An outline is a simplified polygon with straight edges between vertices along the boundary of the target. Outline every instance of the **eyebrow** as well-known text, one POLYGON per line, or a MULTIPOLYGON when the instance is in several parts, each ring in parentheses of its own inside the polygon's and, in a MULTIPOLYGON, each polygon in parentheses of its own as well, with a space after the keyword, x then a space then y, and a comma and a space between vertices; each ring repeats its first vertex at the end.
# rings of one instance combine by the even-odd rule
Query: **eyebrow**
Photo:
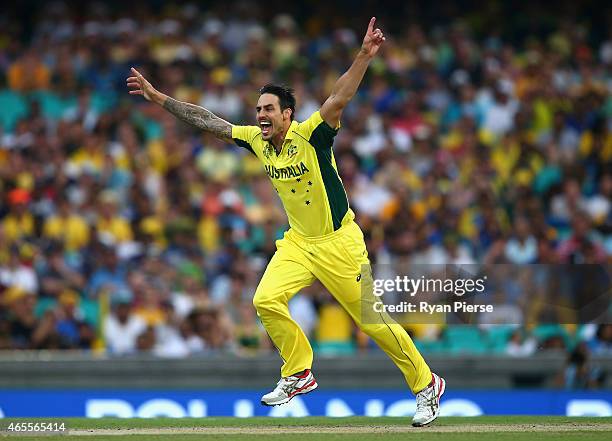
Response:
MULTIPOLYGON (((264 108, 269 109, 267 108, 272 108, 274 107, 273 104, 267 104, 263 106, 264 108)), ((256 110, 259 110, 263 107, 261 106, 256 106, 256 110)))

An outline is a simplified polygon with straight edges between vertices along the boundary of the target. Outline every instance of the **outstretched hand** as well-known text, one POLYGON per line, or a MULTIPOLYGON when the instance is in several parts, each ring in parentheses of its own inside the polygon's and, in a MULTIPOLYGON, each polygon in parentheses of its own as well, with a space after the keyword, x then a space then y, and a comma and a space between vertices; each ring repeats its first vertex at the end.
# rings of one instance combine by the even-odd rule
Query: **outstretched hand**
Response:
POLYGON ((156 89, 152 86, 150 82, 145 79, 136 69, 132 67, 131 70, 134 76, 128 77, 126 81, 127 81, 127 87, 132 90, 129 90, 129 94, 136 95, 141 95, 149 101, 152 101, 154 93, 156 93, 156 89))
POLYGON ((369 23, 367 31, 362 44, 361 50, 366 54, 372 58, 378 51, 380 47, 385 40, 383 32, 379 28, 373 29, 377 18, 372 17, 369 23))

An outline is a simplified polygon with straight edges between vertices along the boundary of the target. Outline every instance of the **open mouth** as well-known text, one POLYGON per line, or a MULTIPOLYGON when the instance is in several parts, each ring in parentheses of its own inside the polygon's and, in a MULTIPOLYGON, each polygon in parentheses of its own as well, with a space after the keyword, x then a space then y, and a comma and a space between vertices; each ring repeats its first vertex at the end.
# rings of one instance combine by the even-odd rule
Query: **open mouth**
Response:
POLYGON ((260 124, 263 136, 267 136, 270 134, 272 126, 270 121, 261 121, 260 124))

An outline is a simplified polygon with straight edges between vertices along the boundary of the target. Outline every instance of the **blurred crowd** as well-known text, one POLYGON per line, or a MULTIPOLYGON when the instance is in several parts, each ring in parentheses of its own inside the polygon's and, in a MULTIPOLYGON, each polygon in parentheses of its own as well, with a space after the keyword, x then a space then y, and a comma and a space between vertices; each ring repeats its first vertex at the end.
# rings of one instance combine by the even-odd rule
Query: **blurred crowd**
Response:
MULTIPOLYGON (((145 2, 134 15, 98 2, 76 10, 61 2, 51 2, 29 24, 28 32, 7 13, 0 20, 0 349, 93 349, 119 355, 145 351, 169 358, 225 351, 248 355, 274 351, 250 304, 258 280, 288 224, 282 207, 262 168, 253 156, 183 124, 159 107, 126 93, 125 81, 131 66, 139 67, 156 88, 173 97, 201 105, 235 124, 253 124, 258 88, 269 81, 281 81, 296 88, 298 121, 306 118, 319 107, 358 49, 368 17, 348 23, 333 19, 347 14, 328 3, 310 15, 262 12, 256 2, 215 3, 206 10, 192 4, 157 9, 145 2)), ((333 151, 352 206, 365 235, 372 263, 547 263, 612 263, 612 33, 594 35, 589 24, 560 14, 549 28, 509 39, 498 26, 484 26, 495 12, 492 7, 468 11, 443 22, 402 20, 401 14, 378 18, 388 37, 358 93, 345 112, 333 151)), ((320 352, 343 353, 375 349, 322 287, 316 284, 295 296, 289 307, 320 352)), ((611 329, 583 331, 584 341, 601 353, 612 354, 611 329)), ((520 330, 505 339, 503 351, 516 355, 529 336, 520 330)), ((417 339, 443 341, 446 331, 441 325, 424 334, 411 330, 417 339)), ((541 340, 523 355, 546 347, 541 340)))

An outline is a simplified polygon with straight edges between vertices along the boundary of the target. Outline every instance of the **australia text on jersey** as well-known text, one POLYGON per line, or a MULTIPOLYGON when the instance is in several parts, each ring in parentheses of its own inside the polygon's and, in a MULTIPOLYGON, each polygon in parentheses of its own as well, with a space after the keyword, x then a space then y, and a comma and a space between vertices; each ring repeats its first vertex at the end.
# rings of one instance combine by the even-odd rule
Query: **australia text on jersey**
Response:
POLYGON ((302 161, 298 165, 291 165, 278 169, 272 165, 265 165, 264 167, 267 173, 270 178, 279 179, 295 177, 301 176, 310 171, 302 161))

